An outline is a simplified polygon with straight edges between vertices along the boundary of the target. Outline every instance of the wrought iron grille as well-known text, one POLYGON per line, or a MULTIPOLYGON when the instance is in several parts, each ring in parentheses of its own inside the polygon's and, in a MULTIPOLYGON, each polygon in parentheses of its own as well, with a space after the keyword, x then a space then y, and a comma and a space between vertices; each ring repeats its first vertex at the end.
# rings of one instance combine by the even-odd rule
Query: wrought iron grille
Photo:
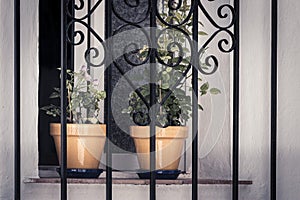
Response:
MULTIPOLYGON (((192 0, 186 18, 180 22, 168 21, 159 9, 159 2, 155 0, 136 1, 122 0, 98 0, 93 6, 90 1, 79 0, 77 4, 71 0, 61 0, 61 64, 62 68, 61 75, 61 112, 61 139, 62 143, 61 164, 61 199, 67 199, 66 152, 67 141, 66 136, 66 89, 67 67, 74 63, 67 63, 67 54, 73 52, 67 52, 67 44, 80 45, 86 39, 88 45, 84 56, 89 67, 98 67, 106 64, 106 88, 107 96, 106 105, 107 131, 107 140, 112 140, 111 127, 111 95, 112 91, 111 82, 112 68, 115 67, 122 76, 126 73, 113 57, 112 47, 113 43, 109 39, 123 29, 128 27, 139 28, 146 36, 149 48, 145 59, 138 63, 130 60, 128 51, 123 54, 123 59, 130 65, 134 67, 148 63, 150 64, 150 102, 148 102, 138 89, 134 90, 146 105, 148 112, 143 114, 146 118, 144 125, 150 125, 150 151, 154 153, 156 141, 155 126, 169 126, 160 124, 156 121, 155 112, 149 110, 157 103, 156 96, 156 68, 158 64, 174 68, 180 64, 180 59, 175 62, 165 63, 158 53, 158 39, 165 30, 176 30, 186 36, 191 52, 190 60, 178 81, 172 87, 176 87, 189 71, 192 71, 192 87, 195 94, 192 98, 192 132, 193 136, 192 149, 192 200, 198 200, 198 194, 198 94, 198 73, 207 74, 213 74, 218 66, 218 58, 212 54, 205 58, 206 62, 214 62, 213 69, 209 72, 203 70, 197 61, 201 53, 220 32, 228 34, 229 38, 220 39, 218 43, 219 50, 224 53, 233 52, 233 130, 232 134, 233 138, 232 199, 237 200, 239 187, 239 93, 239 0, 234 0, 233 4, 224 4, 216 8, 217 17, 230 19, 230 23, 226 26, 219 25, 208 12, 203 4, 203 0, 192 0), (209 22, 217 29, 202 46, 198 47, 198 20, 199 12, 203 13, 209 22), (105 38, 101 38, 91 25, 91 17, 102 3, 105 3, 105 38), (122 2, 129 9, 138 10, 142 7, 146 10, 133 20, 127 19, 117 9, 117 2, 122 2), (91 36, 95 37, 104 47, 105 59, 100 63, 93 63, 90 53, 93 52, 95 57, 99 56, 99 50, 90 44, 91 36), (88 31, 87 36, 81 31, 75 29, 74 23, 82 24, 88 31), (74 13, 75 10, 83 10, 87 6, 87 12, 83 17, 77 18, 74 13), (112 30, 112 18, 118 19, 121 23, 120 28, 112 30), (192 32, 190 36, 181 26, 190 22, 192 26, 192 32), (158 22, 165 26, 157 33, 158 22), (230 14, 223 14, 223 9, 228 9, 230 14), (76 35, 80 37, 78 42, 73 41, 76 35), (145 24, 152 28, 146 30, 145 24), (225 49, 223 45, 229 45, 229 48, 225 49)), ((15 88, 15 191, 15 199, 21 199, 20 182, 20 170, 21 166, 20 159, 20 0, 15 0, 15 44, 14 67, 15 74, 14 78, 15 88)), ((271 131, 271 184, 270 196, 272 200, 276 199, 276 152, 277 88, 277 0, 272 0, 272 66, 271 131)), ((106 200, 112 200, 112 154, 110 145, 108 143, 106 158, 106 200)), ((151 154, 150 171, 150 200, 156 200, 155 154, 151 154)), ((174 11, 180 9, 185 0, 168 0, 165 8, 174 11)), ((158 105, 162 106, 171 95, 172 88, 158 105)), ((176 45, 181 51, 182 47, 177 43, 172 43, 176 45)), ((135 88, 131 80, 126 81, 135 88)), ((181 60, 183 53, 179 52, 181 60)), ((137 124, 142 125, 135 120, 137 124)))

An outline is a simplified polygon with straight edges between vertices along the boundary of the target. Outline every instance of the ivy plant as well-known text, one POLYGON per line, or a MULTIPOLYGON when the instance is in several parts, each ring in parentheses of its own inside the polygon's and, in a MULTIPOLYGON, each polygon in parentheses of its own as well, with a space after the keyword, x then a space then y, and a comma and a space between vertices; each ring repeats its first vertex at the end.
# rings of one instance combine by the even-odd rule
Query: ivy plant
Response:
MULTIPOLYGON (((106 91, 100 91, 97 87, 99 86, 99 82, 97 79, 93 79, 87 70, 87 66, 82 66, 78 73, 68 69, 67 72, 66 88, 67 90, 67 119, 69 123, 82 123, 95 124, 100 123, 98 118, 100 113, 100 102, 106 98, 106 91)), ((61 115, 61 110, 59 106, 52 104, 40 108, 46 112, 46 114, 51 116, 56 117, 61 115)), ((55 87, 53 92, 49 98, 52 99, 60 98, 60 88, 55 87)))

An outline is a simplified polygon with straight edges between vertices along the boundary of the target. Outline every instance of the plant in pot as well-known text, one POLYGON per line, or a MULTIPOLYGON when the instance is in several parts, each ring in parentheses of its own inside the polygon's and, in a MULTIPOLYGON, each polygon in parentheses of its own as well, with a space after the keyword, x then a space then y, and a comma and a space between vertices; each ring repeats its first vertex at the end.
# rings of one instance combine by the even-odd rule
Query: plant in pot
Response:
MULTIPOLYGON (((97 79, 93 79, 88 73, 86 66, 83 66, 77 73, 71 70, 67 70, 67 77, 66 84, 68 104, 66 108, 67 110, 67 168, 68 177, 98 177, 102 171, 98 169, 102 152, 105 144, 106 134, 106 124, 101 124, 98 118, 100 113, 100 102, 106 97, 106 93, 97 89, 99 82, 97 79)), ((54 140, 59 161, 61 161, 61 123, 50 123, 50 133, 54 140)), ((55 117, 60 116, 61 111, 59 106, 51 104, 40 109, 43 110, 49 115, 55 117)), ((60 98, 60 88, 54 88, 54 92, 48 97, 52 99, 60 98)))
MULTIPOLYGON (((191 96, 187 95, 185 90, 187 86, 184 86, 183 82, 171 91, 169 84, 175 80, 171 81, 171 74, 174 76, 175 71, 173 71, 168 67, 159 69, 158 75, 161 79, 156 85, 156 98, 157 104, 161 104, 156 111, 156 162, 157 178, 165 179, 166 178, 177 178, 180 173, 178 169, 181 156, 183 152, 184 141, 188 136, 188 128, 185 124, 187 120, 191 117, 191 96), (170 95, 163 104, 164 97, 170 93, 170 95)), ((148 178, 150 173, 142 173, 150 170, 150 126, 149 128, 150 118, 149 110, 144 102, 135 91, 129 94, 129 106, 123 110, 123 113, 128 113, 131 119, 136 125, 130 127, 130 133, 134 141, 140 167, 142 171, 139 175, 142 178, 148 178)), ((216 88, 210 88, 207 81, 200 86, 200 95, 202 96, 208 94, 216 94, 220 93, 220 90, 216 88)), ((138 89, 148 103, 150 102, 150 88, 148 84, 142 86, 138 89)), ((203 109, 199 103, 199 109, 203 109)))
MULTIPOLYGON (((183 152, 184 141, 188 136, 188 128, 185 124, 192 114, 192 109, 191 98, 192 92, 188 95, 186 89, 189 87, 187 83, 191 76, 190 72, 191 62, 190 49, 186 46, 186 32, 190 37, 192 33, 191 20, 180 27, 185 33, 174 29, 166 28, 166 25, 160 21, 157 22, 162 31, 158 30, 159 39, 158 40, 156 52, 158 62, 156 65, 156 102, 158 106, 149 110, 150 98, 150 88, 149 84, 136 84, 141 86, 129 94, 129 106, 123 110, 123 113, 127 113, 136 125, 130 127, 130 133, 134 141, 140 167, 142 171, 150 171, 150 129, 149 125, 151 120, 155 120, 156 124, 156 162, 157 178, 177 178, 180 173, 178 169, 181 156, 183 152), (155 112, 156 119, 150 119, 150 112, 155 112)), ((186 1, 183 1, 183 5, 178 12, 171 9, 164 15, 167 22, 171 24, 179 23, 185 19, 190 8, 186 1)), ((208 94, 219 94, 220 90, 216 88, 210 88, 209 83, 199 79, 205 83, 200 84, 199 92, 201 96, 208 94)), ((139 56, 142 60, 148 55, 149 47, 146 46, 139 51, 139 56)), ((211 67, 204 62, 201 62, 201 58, 206 50, 202 50, 199 60, 201 69, 206 69, 211 67)), ((141 73, 144 78, 140 77, 135 79, 142 80, 151 75, 148 68, 141 73)), ((149 178, 149 172, 145 173, 139 173, 140 178, 149 178)), ((204 31, 199 31, 199 35, 206 35, 204 31)), ((199 109, 203 110, 202 105, 198 104, 199 109)), ((170 5, 165 5, 166 8, 170 5)))

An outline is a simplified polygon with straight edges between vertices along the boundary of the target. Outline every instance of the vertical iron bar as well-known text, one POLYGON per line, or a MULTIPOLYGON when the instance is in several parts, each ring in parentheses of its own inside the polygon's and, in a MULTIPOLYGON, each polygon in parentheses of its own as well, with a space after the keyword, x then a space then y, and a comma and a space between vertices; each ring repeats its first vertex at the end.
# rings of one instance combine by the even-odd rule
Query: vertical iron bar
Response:
POLYGON ((272 200, 276 200, 276 181, 277 159, 277 45, 278 37, 277 33, 278 29, 278 4, 277 0, 272 0, 272 20, 271 25, 272 23, 271 44, 271 155, 270 178, 271 176, 270 183, 270 199, 272 200))
MULTIPOLYGON (((75 24, 74 22, 71 26, 71 36, 72 44, 68 44, 68 49, 70 50, 70 54, 69 54, 68 58, 71 58, 66 62, 70 62, 67 64, 69 64, 68 68, 72 70, 75 70, 74 65, 75 60, 74 59, 74 45, 72 45, 74 42, 74 34, 75 28, 75 24)), ((71 7, 72 16, 75 16, 75 2, 73 1, 70 3, 71 7)), ((67 32, 66 34, 68 34, 67 32)), ((69 21, 68 22, 69 24, 69 21)))
POLYGON ((187 154, 186 156, 187 146, 186 141, 184 141, 184 152, 183 157, 184 163, 183 161, 184 164, 183 169, 183 173, 186 173, 187 169, 187 154))
POLYGON ((234 200, 238 200, 239 190, 238 186, 239 172, 239 0, 235 0, 234 2, 235 16, 234 33, 235 37, 235 46, 233 58, 234 62, 233 75, 233 150, 233 160, 232 163, 233 169, 232 183, 233 181, 232 192, 232 199, 234 200))
MULTIPOLYGON (((91 32, 89 28, 87 31, 87 50, 89 50, 91 46, 91 32)), ((87 13, 89 14, 91 10, 91 0, 88 0, 87 9, 87 13)), ((91 27, 91 16, 89 15, 87 19, 88 28, 89 27, 91 27)), ((88 62, 86 62, 87 66, 87 70, 88 74, 91 74, 90 67, 90 63, 88 62)), ((87 113, 87 114, 88 119, 91 115, 90 110, 88 107, 86 111, 87 113)), ((88 87, 90 84, 89 80, 87 83, 87 89, 88 91, 88 87)), ((90 61, 90 54, 88 54, 89 59, 90 61)))
POLYGON ((61 199, 63 200, 67 200, 67 177, 66 173, 67 163, 67 139, 66 135, 67 129, 67 122, 66 118, 67 116, 66 109, 67 101, 66 82, 67 76, 66 72, 67 66, 67 42, 66 37, 67 31, 66 33, 67 15, 66 17, 67 2, 66 0, 62 0, 61 3, 61 114, 61 164, 60 168, 61 172, 61 199))
POLYGON ((111 45, 109 41, 109 39, 112 35, 112 1, 110 0, 106 0, 105 3, 105 38, 107 42, 107 49, 106 56, 107 54, 106 60, 107 58, 106 65, 105 73, 106 81, 106 91, 107 95, 106 100, 107 113, 106 122, 106 155, 106 200, 112 200, 112 157, 111 146, 110 144, 112 135, 111 134, 111 116, 112 118, 111 109, 111 83, 112 73, 111 64, 112 58, 110 57, 111 53, 111 45))
POLYGON ((20 137, 20 0, 15 0, 14 3, 14 199, 16 200, 20 200, 21 196, 21 184, 20 180, 21 170, 21 163, 20 148, 21 144, 20 137))
POLYGON ((198 200, 198 119, 198 77, 197 60, 196 56, 198 52, 198 1, 195 1, 194 3, 192 23, 193 25, 192 35, 194 43, 193 56, 192 80, 192 86, 194 94, 192 96, 192 108, 193 106, 192 113, 192 135, 193 139, 192 144, 192 200, 198 200))
MULTIPOLYGON (((155 59, 156 53, 156 32, 155 28, 157 27, 156 22, 156 14, 157 0, 152 0, 151 3, 150 25, 151 30, 150 31, 151 43, 150 68, 150 109, 151 107, 152 109, 156 102, 156 57, 155 59)), ((155 128, 156 122, 156 109, 153 109, 150 113, 151 118, 150 129, 150 200, 155 200, 156 198, 156 132, 155 128)))
MULTIPOLYGON (((87 31, 87 49, 90 49, 91 45, 91 33, 89 28, 87 31)), ((88 9, 87 7, 88 11, 86 12, 90 13, 91 7, 91 0, 88 0, 88 9)), ((91 27, 91 16, 89 15, 87 20, 88 26, 89 27, 91 27)), ((88 61, 87 64, 88 71, 90 71, 90 65, 88 61)), ((88 55, 89 57, 91 56, 89 55, 88 55)))

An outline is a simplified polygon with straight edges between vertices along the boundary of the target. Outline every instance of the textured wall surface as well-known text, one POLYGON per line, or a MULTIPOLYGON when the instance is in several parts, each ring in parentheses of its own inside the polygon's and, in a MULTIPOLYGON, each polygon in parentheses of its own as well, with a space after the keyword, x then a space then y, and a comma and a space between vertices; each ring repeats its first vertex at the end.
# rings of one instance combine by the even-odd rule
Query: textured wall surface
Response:
POLYGON ((9 199, 13 191, 12 185, 13 183, 12 177, 13 177, 13 135, 13 126, 12 128, 13 114, 12 112, 13 108, 13 101, 12 96, 13 86, 12 82, 13 78, 13 27, 9 24, 13 23, 12 11, 13 13, 13 1, 1 0, 0 3, 0 47, 1 45, 0 52, 0 128, 0 164, 1 162, 0 179, 1 184, 0 187, 0 199, 9 199))
MULTIPOLYGON (((21 116, 22 121, 21 126, 22 138, 22 172, 23 176, 37 176, 37 165, 38 161, 37 154, 37 100, 38 60, 38 0, 26 0, 21 2, 22 11, 21 16, 21 50, 21 72, 22 78, 21 82, 22 96, 21 100, 22 104, 21 107, 22 111, 21 116)), ((7 200, 12 199, 13 189, 13 157, 14 153, 13 142, 13 1, 5 0, 0 0, 0 58, 0 118, 0 161, 1 165, 0 174, 0 199, 7 200)))
POLYGON ((299 143, 300 139, 300 94, 300 71, 299 67, 300 59, 299 39, 300 27, 300 19, 299 14, 300 2, 293 0, 287 1, 279 1, 280 10, 279 11, 280 18, 279 19, 279 50, 278 54, 279 74, 279 82, 278 115, 279 113, 278 122, 278 175, 277 179, 278 183, 278 198, 283 200, 287 199, 291 200, 295 199, 299 199, 300 193, 299 189, 300 181, 300 171, 298 167, 300 164, 300 147, 299 143))
MULTIPOLYGON (((241 1, 241 97, 240 146, 241 152, 240 159, 240 177, 244 179, 250 179, 254 181, 254 185, 240 187, 240 199, 265 200, 269 198, 269 127, 270 121, 269 117, 270 85, 270 1, 252 0, 241 1)), ((280 1, 279 12, 279 93, 278 156, 278 200, 294 200, 299 198, 300 171, 296 167, 300 165, 299 158, 299 125, 300 97, 299 93, 300 83, 300 68, 298 67, 299 51, 298 45, 300 41, 298 36, 300 22, 297 11, 300 5, 297 0, 280 1)), ((22 5, 22 102, 22 145, 23 177, 35 177, 37 173, 37 136, 36 129, 38 64, 37 60, 38 0, 23 0, 22 5)), ((12 113, 13 107, 12 85, 13 71, 13 53, 12 2, 7 0, 0 0, 0 114, 0 200, 12 199, 13 189, 13 117, 12 113)), ((47 200, 59 198, 59 185, 35 184, 22 184, 24 199, 42 199, 47 200)), ((98 199, 105 196, 105 186, 89 185, 70 185, 69 195, 71 200, 98 199)), ((148 193, 148 187, 144 186, 125 185, 123 186, 114 186, 114 199, 122 199, 139 200, 144 198, 148 193)), ((158 199, 190 199, 191 186, 158 186, 158 199)), ((228 186, 200 186, 199 190, 201 199, 221 200, 230 199, 232 189, 228 186)))
POLYGON ((240 71, 240 177, 247 178, 254 181, 254 185, 249 187, 250 193, 242 198, 249 199, 263 200, 268 199, 269 177, 269 137, 270 131, 269 127, 270 107, 270 23, 270 1, 263 1, 256 0, 252 1, 241 1, 241 40, 240 47, 241 51, 240 56, 241 60, 240 71))

